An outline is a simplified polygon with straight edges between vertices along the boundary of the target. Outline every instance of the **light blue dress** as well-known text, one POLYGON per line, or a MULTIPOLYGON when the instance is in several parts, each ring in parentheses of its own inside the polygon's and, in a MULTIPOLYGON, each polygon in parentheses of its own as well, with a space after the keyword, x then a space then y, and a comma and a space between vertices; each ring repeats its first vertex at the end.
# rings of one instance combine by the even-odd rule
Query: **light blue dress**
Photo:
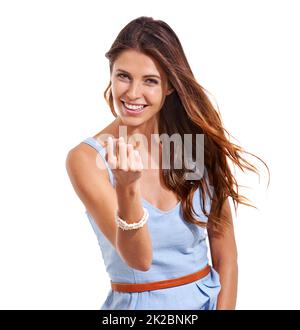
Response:
MULTIPOLYGON (((209 262, 207 256, 208 250, 206 242, 206 230, 196 225, 184 221, 180 215, 180 202, 173 208, 167 211, 163 211, 155 207, 143 198, 141 203, 149 212, 148 226, 152 241, 153 251, 153 260, 150 269, 144 272, 129 267, 121 258, 113 246, 100 230, 91 215, 86 211, 88 218, 97 237, 106 270, 112 282, 131 283, 141 283, 157 281, 179 277, 193 273, 205 267, 209 262)), ((100 310, 196 310, 207 310, 216 309, 217 298, 221 287, 218 272, 212 267, 210 273, 200 280, 179 286, 163 289, 140 292, 118 292, 110 289, 107 297, 100 310)), ((107 168, 112 185, 115 186, 114 176, 105 159, 106 149, 92 136, 83 141, 98 151, 102 157, 107 168)), ((207 217, 203 213, 200 206, 201 198, 201 190, 198 188, 193 197, 194 210, 201 221, 207 221, 207 217)), ((207 195, 206 204, 206 210, 210 210, 211 202, 207 195)), ((207 172, 205 168, 205 174, 207 180, 207 172)), ((209 187, 213 192, 213 186, 209 187)))

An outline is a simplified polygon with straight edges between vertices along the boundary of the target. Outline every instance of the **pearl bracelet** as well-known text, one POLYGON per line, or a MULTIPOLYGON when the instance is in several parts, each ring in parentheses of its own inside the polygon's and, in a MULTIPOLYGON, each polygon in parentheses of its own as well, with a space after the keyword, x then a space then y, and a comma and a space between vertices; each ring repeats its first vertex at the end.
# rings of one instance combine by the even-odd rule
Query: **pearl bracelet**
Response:
POLYGON ((147 222, 149 215, 148 210, 144 208, 143 209, 144 213, 143 216, 139 222, 128 224, 125 220, 121 219, 118 215, 118 210, 116 211, 115 216, 115 221, 118 227, 119 227, 123 230, 131 230, 139 228, 145 226, 143 225, 147 222))

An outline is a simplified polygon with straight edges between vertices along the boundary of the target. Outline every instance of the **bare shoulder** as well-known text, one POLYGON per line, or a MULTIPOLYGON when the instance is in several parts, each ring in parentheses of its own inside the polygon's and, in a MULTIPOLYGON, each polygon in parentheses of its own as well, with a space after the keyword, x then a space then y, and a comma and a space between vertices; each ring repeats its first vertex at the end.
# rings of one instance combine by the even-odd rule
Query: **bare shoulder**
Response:
POLYGON ((67 154, 66 161, 66 168, 69 175, 79 171, 82 167, 82 169, 89 164, 93 155, 94 153, 95 155, 96 149, 94 152, 88 145, 84 143, 81 143, 71 149, 67 154))
POLYGON ((67 154, 66 159, 66 168, 71 180, 73 178, 82 176, 87 179, 97 174, 98 178, 102 176, 102 177, 108 181, 109 177, 107 171, 105 170, 105 166, 104 162, 99 155, 98 151, 86 143, 81 142, 70 150, 67 154))
MULTIPOLYGON (((102 175, 109 183, 109 176, 107 171, 103 160, 99 154, 99 152, 87 143, 81 142, 70 150, 67 155, 66 162, 66 166, 69 176, 74 174, 79 175, 102 175)), ((106 147, 106 141, 108 136, 116 136, 117 128, 117 120, 115 120, 95 135, 91 137, 96 140, 102 147, 106 147)))
POLYGON ((69 151, 67 155, 67 160, 69 157, 74 158, 80 158, 82 159, 87 157, 87 158, 96 153, 96 152, 98 152, 86 143, 82 142, 80 143, 71 149, 69 151))

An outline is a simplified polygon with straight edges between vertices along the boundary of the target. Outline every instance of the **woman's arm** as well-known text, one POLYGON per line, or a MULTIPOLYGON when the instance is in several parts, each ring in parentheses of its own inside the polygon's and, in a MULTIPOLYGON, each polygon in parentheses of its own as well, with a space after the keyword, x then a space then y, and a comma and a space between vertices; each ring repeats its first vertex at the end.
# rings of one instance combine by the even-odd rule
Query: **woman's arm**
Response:
MULTIPOLYGON (((66 168, 70 179, 75 191, 89 213, 93 218, 101 231, 114 247, 124 261, 131 267, 143 271, 147 271, 151 265, 152 261, 152 244, 147 222, 143 227, 133 230, 124 231, 117 226, 114 219, 116 210, 119 209, 119 216, 124 219, 129 223, 136 222, 140 219, 143 214, 140 189, 138 184, 130 184, 126 186, 120 186, 116 183, 116 189, 114 189, 109 181, 108 173, 101 157, 97 160, 103 165, 97 166, 96 160, 97 152, 86 144, 82 143, 69 152, 66 161, 66 168)), ((126 176, 129 176, 129 171, 126 176)))
MULTIPOLYGON (((238 274, 237 249, 235 240, 233 223, 229 200, 227 199, 224 203, 221 213, 221 219, 226 218, 230 221, 230 226, 226 227, 223 236, 219 236, 215 235, 213 229, 209 228, 207 229, 208 234, 213 267, 220 274, 221 290, 218 297, 216 309, 235 309, 237 296, 238 274)), ((215 207, 217 201, 213 198, 212 211, 215 207)))

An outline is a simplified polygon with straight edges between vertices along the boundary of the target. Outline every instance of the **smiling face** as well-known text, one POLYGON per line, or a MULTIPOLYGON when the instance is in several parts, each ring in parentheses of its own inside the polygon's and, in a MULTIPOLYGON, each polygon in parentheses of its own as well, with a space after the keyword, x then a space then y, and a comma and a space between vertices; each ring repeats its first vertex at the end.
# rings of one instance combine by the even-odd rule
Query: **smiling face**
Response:
POLYGON ((172 92, 172 89, 168 89, 167 77, 157 62, 150 57, 134 50, 125 50, 118 56, 113 65, 111 76, 111 84, 114 107, 124 125, 137 126, 142 124, 159 113, 164 102, 166 96, 172 92))

